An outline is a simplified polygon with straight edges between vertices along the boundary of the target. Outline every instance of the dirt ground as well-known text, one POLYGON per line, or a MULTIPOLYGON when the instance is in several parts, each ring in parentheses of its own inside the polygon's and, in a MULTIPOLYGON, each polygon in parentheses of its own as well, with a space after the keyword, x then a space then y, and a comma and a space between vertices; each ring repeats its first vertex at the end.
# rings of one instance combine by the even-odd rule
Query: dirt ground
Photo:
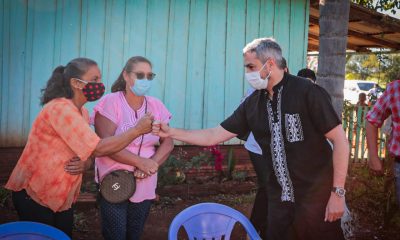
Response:
MULTIPOLYGON (((212 183, 168 186, 159 191, 159 199, 154 202, 148 219, 146 223, 142 239, 144 240, 157 239, 167 239, 168 227, 174 217, 185 208, 200 202, 215 202, 224 204, 232 207, 243 213, 249 217, 251 210, 255 194, 255 183, 251 181, 249 182, 238 182, 212 183)), ((380 215, 373 214, 376 209, 371 208, 371 205, 366 205, 365 201, 360 202, 357 197, 348 200, 349 207, 352 211, 354 215, 354 235, 350 240, 400 240, 400 225, 390 225, 387 227, 383 227, 383 221, 380 215)), ((73 235, 73 239, 84 240, 95 240, 102 239, 101 232, 99 212, 94 203, 87 203, 83 204, 79 204, 75 212, 75 229, 73 235)), ((9 199, 4 205, 4 207, 0 207, 0 224, 5 222, 16 221, 17 217, 9 199)), ((236 226, 231 239, 246 239, 244 231, 240 226, 236 226)), ((182 232, 179 239, 188 239, 182 232)))
MULTIPOLYGON (((160 240, 167 239, 167 235, 169 226, 175 216, 184 209, 195 204, 203 202, 215 202, 224 204, 232 207, 243 213, 249 217, 255 195, 253 190, 256 185, 252 182, 242 183, 239 185, 230 182, 223 184, 207 184, 202 184, 195 186, 179 185, 173 186, 169 186, 160 191, 161 196, 153 203, 142 237, 143 240, 160 240), (237 194, 238 191, 244 191, 248 192, 244 194, 237 194), (227 194, 224 192, 232 192, 235 194, 227 194), (235 184, 237 189, 232 190, 235 184), (197 193, 195 196, 192 191, 197 193)), ((102 239, 99 211, 94 203, 86 203, 84 204, 77 204, 75 212, 75 226, 73 234, 73 239, 82 240, 97 240, 102 239)), ((0 207, 0 224, 13 221, 17 221, 17 216, 14 210, 10 199, 5 203, 6 207, 0 207)), ((244 229, 239 225, 233 229, 232 239, 246 239, 244 229)), ((188 239, 182 230, 179 239, 188 239)))

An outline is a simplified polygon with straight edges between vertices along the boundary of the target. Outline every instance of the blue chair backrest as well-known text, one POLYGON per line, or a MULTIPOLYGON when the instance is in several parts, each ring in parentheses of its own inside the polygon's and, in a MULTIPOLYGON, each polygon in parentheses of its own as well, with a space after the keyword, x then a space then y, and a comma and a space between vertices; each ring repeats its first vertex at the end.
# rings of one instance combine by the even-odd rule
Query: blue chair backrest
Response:
POLYGON ((51 239, 58 240, 71 240, 65 233, 58 229, 48 225, 40 223, 34 222, 22 221, 17 222, 13 222, 0 225, 0 240, 15 240, 19 239, 30 240, 42 240, 46 239, 47 240, 51 239))
POLYGON ((250 239, 255 240, 261 239, 251 223, 243 214, 236 210, 224 205, 216 203, 200 203, 185 209, 174 218, 169 229, 169 240, 173 240, 177 239, 180 227, 183 226, 188 235, 189 239, 204 240, 212 239, 215 240, 222 239, 226 240, 230 239, 231 233, 236 222, 239 222, 245 229, 250 239))

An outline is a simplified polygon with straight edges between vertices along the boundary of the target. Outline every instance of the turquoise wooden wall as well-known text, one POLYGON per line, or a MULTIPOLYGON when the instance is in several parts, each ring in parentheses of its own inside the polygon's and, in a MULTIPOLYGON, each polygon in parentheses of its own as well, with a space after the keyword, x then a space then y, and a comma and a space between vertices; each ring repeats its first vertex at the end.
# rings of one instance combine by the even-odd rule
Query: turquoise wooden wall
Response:
MULTIPOLYGON (((282 47, 292 72, 296 72, 305 65, 308 24, 308 0, 302 0, 1 0, 0 5, 0 143, 0 147, 24 145, 32 123, 40 109, 39 100, 40 92, 55 67, 79 56, 90 57, 98 62, 103 74, 103 80, 108 91, 128 58, 135 55, 147 56, 153 63, 153 70, 157 76, 150 94, 161 99, 173 114, 172 126, 194 129, 216 126, 236 108, 247 88, 243 75, 242 48, 255 37, 274 36, 282 47)), ((88 104, 90 109, 94 104, 88 104)))

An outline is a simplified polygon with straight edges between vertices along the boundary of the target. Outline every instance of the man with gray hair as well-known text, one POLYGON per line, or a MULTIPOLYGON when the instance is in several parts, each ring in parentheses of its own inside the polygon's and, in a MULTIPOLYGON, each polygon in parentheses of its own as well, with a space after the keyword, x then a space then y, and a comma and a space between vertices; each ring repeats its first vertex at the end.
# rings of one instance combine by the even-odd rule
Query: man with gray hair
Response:
POLYGON ((173 128, 164 123, 158 124, 153 124, 153 133, 162 137, 170 137, 196 145, 208 146, 223 142, 237 136, 245 136, 249 131, 253 133, 255 139, 261 148, 265 160, 262 164, 265 172, 268 203, 264 204, 268 207, 267 240, 304 239, 327 239, 336 240, 345 239, 339 223, 344 211, 345 192, 344 187, 347 170, 349 147, 341 123, 332 106, 329 95, 323 88, 304 79, 285 73, 282 67, 282 53, 279 44, 270 38, 260 38, 251 42, 243 49, 244 65, 246 70, 245 77, 251 86, 257 90, 247 97, 234 113, 215 128, 199 130, 187 130, 173 128), (327 140, 333 144, 333 150, 327 140))

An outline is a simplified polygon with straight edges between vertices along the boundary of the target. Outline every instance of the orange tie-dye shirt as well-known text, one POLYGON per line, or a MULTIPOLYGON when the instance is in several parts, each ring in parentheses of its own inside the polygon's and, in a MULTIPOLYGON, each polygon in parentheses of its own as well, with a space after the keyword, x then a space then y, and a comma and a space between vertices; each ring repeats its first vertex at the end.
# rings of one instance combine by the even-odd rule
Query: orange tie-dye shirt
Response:
POLYGON ((55 212, 62 211, 69 209, 76 200, 79 194, 82 180, 82 174, 76 175, 71 175, 64 171, 64 166, 72 157, 77 156, 84 161, 87 160, 95 149, 100 139, 90 127, 88 123, 88 112, 83 106, 80 112, 77 107, 73 104, 71 100, 63 98, 58 98, 51 101, 45 105, 34 122, 25 148, 5 187, 16 192, 25 189, 30 197, 38 203, 51 209, 55 212))

